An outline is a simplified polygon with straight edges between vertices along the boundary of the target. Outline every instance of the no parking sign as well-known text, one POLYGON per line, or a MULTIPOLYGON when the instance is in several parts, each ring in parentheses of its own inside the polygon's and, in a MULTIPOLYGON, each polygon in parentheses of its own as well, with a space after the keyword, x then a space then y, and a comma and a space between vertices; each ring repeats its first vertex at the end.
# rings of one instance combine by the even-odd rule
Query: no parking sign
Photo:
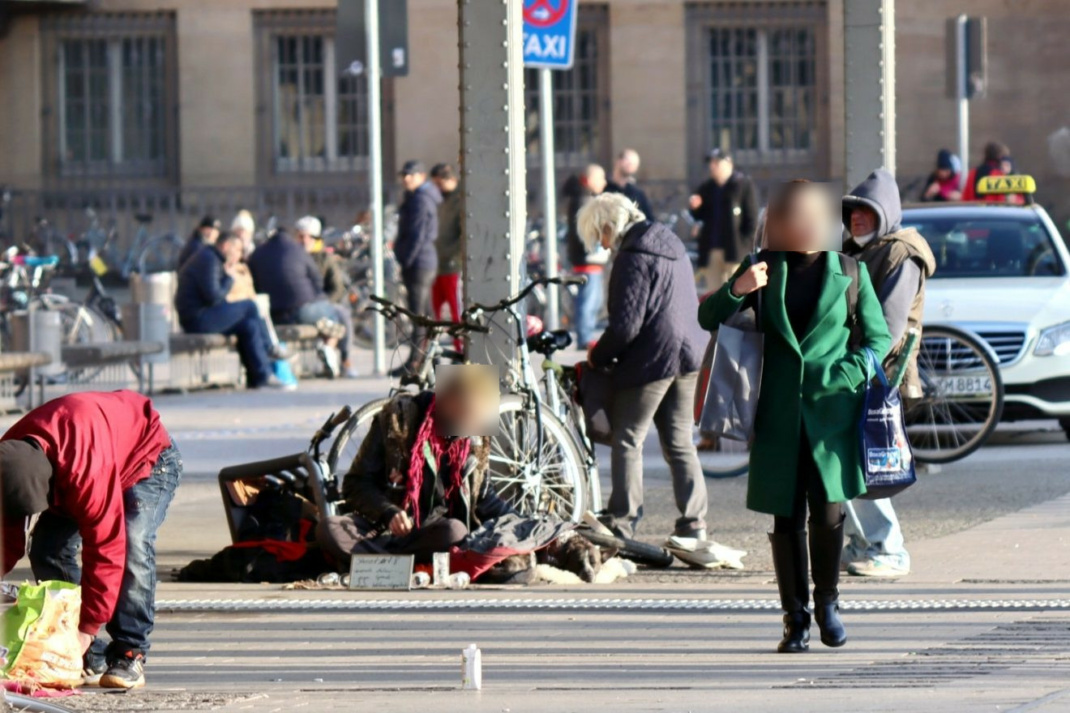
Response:
POLYGON ((573 62, 578 0, 525 0, 523 12, 524 22, 524 63, 527 67, 557 69, 571 69, 573 62))

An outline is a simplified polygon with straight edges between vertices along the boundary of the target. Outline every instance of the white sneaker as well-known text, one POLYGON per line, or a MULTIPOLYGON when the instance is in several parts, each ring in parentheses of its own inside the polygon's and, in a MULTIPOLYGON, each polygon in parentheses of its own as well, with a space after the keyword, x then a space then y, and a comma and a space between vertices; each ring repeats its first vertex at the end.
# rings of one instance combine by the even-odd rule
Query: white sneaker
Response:
POLYGON ((909 574, 910 570, 909 566, 904 566, 900 564, 881 559, 872 558, 853 562, 847 565, 847 572, 851 575, 864 577, 883 578, 895 578, 904 576, 909 574))

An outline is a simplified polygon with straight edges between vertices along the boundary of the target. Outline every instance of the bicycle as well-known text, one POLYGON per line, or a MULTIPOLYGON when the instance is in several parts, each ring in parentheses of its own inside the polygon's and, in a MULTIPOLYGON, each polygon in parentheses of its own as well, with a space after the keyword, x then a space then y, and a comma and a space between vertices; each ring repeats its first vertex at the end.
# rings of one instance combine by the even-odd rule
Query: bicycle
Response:
MULTIPOLYGON (((967 331, 946 325, 924 326, 917 360, 923 395, 919 399, 904 399, 904 416, 914 457, 919 463, 946 464, 965 458, 983 445, 997 426, 1002 415, 1004 389, 997 358, 983 341, 967 331)), ((719 478, 739 476, 747 473, 750 451, 747 443, 720 439, 718 452, 703 454, 703 469, 707 477, 719 478)))
MULTIPOLYGON (((432 375, 434 362, 448 352, 437 343, 442 337, 488 331, 496 313, 505 311, 511 315, 517 327, 516 343, 519 349, 521 365, 519 371, 506 376, 506 392, 502 395, 499 410, 499 428, 491 443, 491 479, 501 496, 520 513, 549 512, 577 523, 588 509, 601 507, 601 496, 590 444, 581 445, 574 434, 583 427, 574 420, 579 408, 570 394, 566 396, 571 409, 558 411, 571 421, 562 421, 554 407, 543 408, 549 399, 564 393, 556 383, 554 369, 544 370, 542 381, 542 393, 530 363, 528 342, 516 305, 523 303, 537 282, 533 282, 517 295, 492 306, 474 305, 465 312, 460 323, 440 322, 428 319, 380 299, 373 300, 387 308, 387 314, 406 315, 414 323, 429 330, 428 352, 405 384, 424 389, 433 387, 432 375), (485 319, 487 323, 481 324, 476 319, 485 319)), ((332 473, 339 477, 339 467, 347 468, 351 460, 347 451, 350 445, 362 442, 373 419, 392 397, 372 401, 359 409, 340 434, 332 448, 332 473)), ((556 284, 573 284, 576 278, 553 278, 556 284)), ((545 278, 540 281, 544 285, 552 281, 545 278)))

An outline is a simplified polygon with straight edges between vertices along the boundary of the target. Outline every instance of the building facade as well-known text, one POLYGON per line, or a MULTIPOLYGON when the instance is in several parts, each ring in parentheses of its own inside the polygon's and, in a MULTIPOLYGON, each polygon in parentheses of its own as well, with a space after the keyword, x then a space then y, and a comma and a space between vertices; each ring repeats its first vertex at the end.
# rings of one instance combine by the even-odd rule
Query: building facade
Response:
MULTIPOLYGON (((86 204, 129 214, 138 205, 181 222, 200 212, 225 212, 243 206, 287 218, 308 209, 342 223, 364 205, 368 155, 366 79, 337 75, 334 57, 334 3, 329 0, 106 0, 35 2, 12 0, 0 30, 0 181, 17 195, 7 212, 8 231, 24 229, 32 211, 50 211, 64 228, 76 232, 86 204)), ((678 210, 704 172, 703 155, 713 145, 732 151, 738 165, 764 184, 793 177, 838 181, 843 174, 843 0, 583 0, 580 9, 575 68, 555 74, 555 160, 562 175, 592 161, 608 164, 619 149, 633 146, 643 157, 642 177, 661 210, 678 210)), ((971 103, 971 165, 988 139, 1009 143, 1021 170, 1037 175, 1042 199, 1060 217, 1070 213, 1066 179, 1058 175, 1049 156, 1048 135, 1070 122, 1070 96, 1059 90, 1062 70, 1070 65, 1070 17, 1064 0, 898 0, 897 7, 898 173, 906 193, 928 171, 938 148, 955 146, 955 104, 944 96, 944 21, 961 12, 989 17, 989 96, 971 103)), ((456 161, 459 147, 456 0, 409 0, 410 75, 384 81, 384 150, 388 177, 403 160, 456 161)), ((526 124, 530 177, 540 164, 536 82, 528 74, 526 124)), ((539 181, 529 180, 534 207, 539 181)))

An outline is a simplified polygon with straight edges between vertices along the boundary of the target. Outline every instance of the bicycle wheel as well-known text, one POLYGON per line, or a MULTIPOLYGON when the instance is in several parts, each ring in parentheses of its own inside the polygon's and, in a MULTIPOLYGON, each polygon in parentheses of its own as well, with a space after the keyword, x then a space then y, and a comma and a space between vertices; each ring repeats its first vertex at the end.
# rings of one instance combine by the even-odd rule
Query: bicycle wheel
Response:
POLYGON ((11 693, 0 695, 0 710, 7 711, 11 713, 76 713, 71 709, 67 708, 42 700, 11 693), (6 702, 6 708, 2 704, 6 702))
POLYGON ((343 478, 348 471, 370 429, 372 420, 384 407, 391 399, 381 398, 366 404, 356 411, 342 427, 336 436, 328 455, 327 461, 330 471, 339 487, 343 478))
MULTIPOLYGON (((354 327, 353 341, 359 348, 370 349, 374 348, 374 326, 377 312, 367 308, 371 303, 368 298, 371 293, 370 283, 359 288, 352 301, 352 312, 354 327)), ((396 320, 384 319, 385 348, 394 350, 411 332, 411 326, 407 317, 400 315, 396 320)), ((384 298, 397 304, 404 304, 406 293, 403 285, 395 282, 387 281, 384 287, 384 298)))
POLYGON ((492 440, 490 458, 491 480, 500 496, 522 514, 549 513, 566 520, 578 523, 587 509, 587 485, 583 460, 568 430, 555 415, 543 412, 538 420, 533 410, 529 410, 524 399, 516 395, 504 395, 501 401, 499 416, 499 430, 492 440), (543 443, 539 444, 538 427, 541 423, 543 443))
POLYGON ((602 509, 602 500, 597 459, 593 444, 588 437, 582 409, 572 396, 571 391, 561 380, 556 380, 557 396, 560 406, 559 419, 566 427, 584 464, 588 488, 587 497, 587 510, 597 511, 602 509))
POLYGON ((184 246, 183 241, 177 236, 173 234, 165 234, 151 239, 147 242, 138 255, 136 264, 139 274, 144 275, 154 273, 169 272, 176 271, 179 267, 178 258, 184 246))
POLYGON ((704 475, 709 478, 719 479, 743 476, 749 469, 750 447, 749 443, 721 438, 716 438, 714 450, 700 451, 700 459, 704 475))
POLYGON ((980 339, 964 331, 951 327, 924 327, 918 359, 923 395, 920 399, 905 401, 905 417, 908 435, 915 457, 919 462, 948 463, 961 459, 972 453, 986 441, 998 423, 1002 414, 1004 390, 997 359, 980 339))

